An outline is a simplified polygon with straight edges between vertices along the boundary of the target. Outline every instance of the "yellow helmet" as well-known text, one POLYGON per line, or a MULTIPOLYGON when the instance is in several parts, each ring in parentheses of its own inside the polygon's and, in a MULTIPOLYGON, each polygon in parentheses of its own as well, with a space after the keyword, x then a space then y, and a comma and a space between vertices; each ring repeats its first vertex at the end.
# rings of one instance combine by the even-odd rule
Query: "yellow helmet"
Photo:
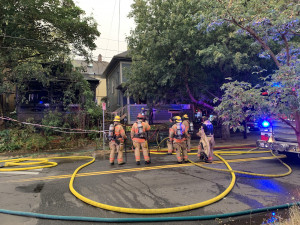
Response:
POLYGON ((182 122, 181 117, 180 116, 176 116, 176 122, 182 122))
POLYGON ((115 116, 114 120, 112 121, 116 122, 120 122, 120 116, 115 116))
POLYGON ((188 119, 189 118, 187 114, 183 115, 183 118, 188 119))

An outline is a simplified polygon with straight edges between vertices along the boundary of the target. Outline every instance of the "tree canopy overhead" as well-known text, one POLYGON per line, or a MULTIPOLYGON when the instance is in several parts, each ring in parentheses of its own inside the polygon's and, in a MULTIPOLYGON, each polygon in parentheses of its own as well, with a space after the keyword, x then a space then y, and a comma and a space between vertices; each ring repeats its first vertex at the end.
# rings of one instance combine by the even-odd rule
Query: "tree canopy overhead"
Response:
POLYGON ((252 1, 236 0, 227 1, 219 0, 213 2, 206 0, 202 0, 204 10, 198 12, 199 28, 206 27, 208 32, 218 27, 222 24, 226 23, 230 26, 234 27, 237 33, 250 36, 261 46, 262 50, 258 56, 262 58, 270 58, 277 65, 277 70, 263 78, 264 84, 262 87, 254 86, 246 82, 240 82, 236 81, 230 82, 222 87, 225 93, 220 104, 216 109, 227 122, 235 127, 239 127, 242 121, 249 117, 260 118, 269 117, 283 121, 294 130, 300 147, 300 62, 299 58, 300 48, 300 31, 299 18, 300 6, 298 1, 290 0, 283 1, 279 0, 252 1), (262 92, 269 93, 265 96, 261 96, 262 92), (290 121, 295 120, 295 127, 290 121), (274 42, 277 47, 273 47, 274 42))
POLYGON ((265 1, 255 0, 248 1, 240 0, 232 0, 228 1, 222 0, 213 1, 205 0, 201 0, 201 2, 203 9, 198 12, 199 20, 198 28, 205 27, 208 31, 214 29, 224 23, 228 23, 235 26, 239 31, 251 35, 262 47, 264 51, 261 54, 261 56, 270 57, 276 64, 278 68, 286 64, 290 66, 291 54, 295 55, 295 51, 299 52, 299 41, 293 41, 293 37, 296 35, 300 35, 299 24, 299 18, 300 6, 298 0, 288 0, 284 1, 280 0, 263 0, 265 1), (269 43, 276 42, 283 45, 282 51, 278 54, 272 50, 269 43))
POLYGON ((188 1, 178 0, 136 0, 132 6, 132 11, 130 15, 133 17, 137 25, 128 38, 130 51, 133 61, 127 86, 129 93, 136 98, 153 100, 157 102, 193 102, 207 108, 213 109, 211 98, 212 99, 216 96, 221 98, 221 92, 219 88, 226 77, 235 77, 238 79, 244 78, 248 81, 254 77, 249 75, 258 64, 269 70, 273 69, 273 64, 267 59, 261 59, 256 57, 260 50, 260 46, 253 44, 253 39, 250 37, 243 37, 235 33, 235 29, 225 24, 210 32, 206 32, 206 28, 203 27, 199 28, 198 14, 203 8, 201 1, 192 0, 188 1))
POLYGON ((46 75, 50 73, 49 67, 44 67, 45 63, 56 61, 65 62, 70 54, 83 55, 86 59, 90 59, 90 51, 96 48, 94 41, 100 34, 97 29, 97 25, 93 18, 85 16, 85 12, 74 4, 72 0, 17 0, 13 1, 0 1, 0 71, 1 75, 0 84, 0 94, 13 86, 22 86, 25 80, 32 79, 36 79, 45 84, 49 83, 49 77, 46 75))

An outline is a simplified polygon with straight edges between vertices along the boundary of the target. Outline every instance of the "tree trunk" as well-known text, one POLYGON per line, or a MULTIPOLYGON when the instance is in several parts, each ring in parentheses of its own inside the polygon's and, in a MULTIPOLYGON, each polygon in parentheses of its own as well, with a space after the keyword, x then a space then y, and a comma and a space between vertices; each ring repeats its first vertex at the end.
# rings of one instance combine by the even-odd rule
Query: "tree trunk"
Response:
POLYGON ((221 131, 222 139, 224 140, 228 140, 230 137, 230 129, 229 125, 224 125, 223 123, 221 127, 221 131))

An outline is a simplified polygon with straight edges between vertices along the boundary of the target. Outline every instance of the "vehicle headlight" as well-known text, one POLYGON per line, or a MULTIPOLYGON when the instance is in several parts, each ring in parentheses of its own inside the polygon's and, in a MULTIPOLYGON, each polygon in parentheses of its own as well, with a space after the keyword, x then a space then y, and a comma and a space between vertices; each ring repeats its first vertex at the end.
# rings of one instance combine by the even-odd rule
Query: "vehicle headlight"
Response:
POLYGON ((287 149, 288 151, 292 151, 296 152, 297 150, 297 146, 295 145, 289 145, 287 149))

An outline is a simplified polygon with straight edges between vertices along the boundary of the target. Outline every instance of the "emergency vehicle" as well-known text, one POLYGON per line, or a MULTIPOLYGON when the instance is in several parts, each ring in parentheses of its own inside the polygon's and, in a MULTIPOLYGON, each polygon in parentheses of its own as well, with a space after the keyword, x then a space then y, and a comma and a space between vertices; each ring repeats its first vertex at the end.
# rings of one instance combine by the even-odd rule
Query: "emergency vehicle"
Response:
MULTIPOLYGON (((277 120, 272 120, 268 119, 270 120, 264 120, 259 123, 261 134, 261 140, 257 140, 257 147, 271 149, 274 153, 281 154, 288 154, 290 153, 297 154, 300 159, 300 150, 298 146, 297 138, 295 132, 292 128, 292 127, 281 121, 277 120)), ((288 120, 291 124, 291 125, 295 126, 295 121, 289 120, 288 120)))

